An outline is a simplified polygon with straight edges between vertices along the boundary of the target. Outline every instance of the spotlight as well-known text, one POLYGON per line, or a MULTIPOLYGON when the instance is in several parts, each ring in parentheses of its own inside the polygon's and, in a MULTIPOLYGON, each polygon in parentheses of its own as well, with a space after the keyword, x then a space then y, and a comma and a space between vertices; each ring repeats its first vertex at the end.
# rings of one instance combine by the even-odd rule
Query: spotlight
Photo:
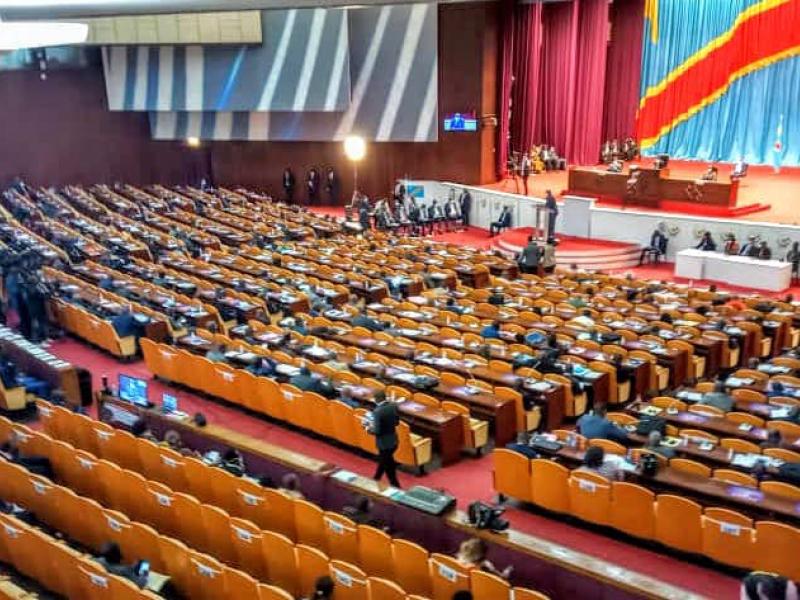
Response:
POLYGON ((198 148, 200 145, 200 139, 195 136, 191 136, 186 139, 186 145, 192 148, 198 148))

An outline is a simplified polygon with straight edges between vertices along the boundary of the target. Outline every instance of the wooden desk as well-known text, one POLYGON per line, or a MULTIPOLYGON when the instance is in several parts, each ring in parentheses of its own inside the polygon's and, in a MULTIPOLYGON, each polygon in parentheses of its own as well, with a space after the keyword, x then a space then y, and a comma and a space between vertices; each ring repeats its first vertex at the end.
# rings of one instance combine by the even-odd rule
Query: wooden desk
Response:
MULTIPOLYGON (((502 446, 516 439, 516 410, 513 401, 495 397, 491 392, 480 391, 472 394, 468 386, 450 386, 440 382, 437 386, 424 392, 436 397, 457 402, 468 406, 472 415, 477 418, 489 421, 493 425, 495 442, 496 447, 502 446)), ((402 379, 403 375, 408 375, 408 371, 393 367, 383 367, 368 363, 356 363, 350 364, 353 370, 373 376, 379 375, 391 383, 396 383, 408 389, 408 384, 402 379)))
MULTIPOLYGON (((721 417, 707 415, 686 411, 671 413, 662 409, 657 416, 662 418, 669 424, 681 428, 703 430, 721 437, 730 437, 743 439, 758 444, 767 440, 768 428, 754 427, 748 430, 741 429, 740 424, 721 417)), ((644 416, 643 410, 654 405, 644 402, 636 402, 625 408, 627 412, 638 417, 644 416)), ((784 434, 781 446, 796 451, 800 449, 800 438, 784 434)))
POLYGON ((88 370, 69 364, 54 364, 60 360, 51 355, 36 355, 32 353, 34 349, 41 353, 41 349, 7 327, 1 326, 0 331, 0 352, 12 362, 21 370, 37 378, 47 382, 52 388, 59 388, 63 390, 67 401, 74 406, 89 406, 92 401, 92 376, 88 370))
POLYGON ((640 168, 640 182, 638 192, 631 197, 628 190, 628 182, 631 177, 630 173, 614 173, 601 169, 572 167, 569 171, 569 180, 568 187, 569 193, 618 199, 627 203, 655 207, 663 200, 685 202, 716 206, 735 207, 738 195, 738 181, 724 182, 709 182, 697 180, 671 179, 667 168, 660 171, 650 168, 640 168))

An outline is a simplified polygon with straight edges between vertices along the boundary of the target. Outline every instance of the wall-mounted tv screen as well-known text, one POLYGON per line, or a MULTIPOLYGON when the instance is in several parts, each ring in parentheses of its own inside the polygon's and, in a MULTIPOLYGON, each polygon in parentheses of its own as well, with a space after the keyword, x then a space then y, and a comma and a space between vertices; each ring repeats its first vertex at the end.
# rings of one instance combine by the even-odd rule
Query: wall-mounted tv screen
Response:
POLYGON ((449 132, 476 132, 478 123, 477 118, 474 112, 471 113, 452 113, 445 116, 444 121, 444 131, 449 132))

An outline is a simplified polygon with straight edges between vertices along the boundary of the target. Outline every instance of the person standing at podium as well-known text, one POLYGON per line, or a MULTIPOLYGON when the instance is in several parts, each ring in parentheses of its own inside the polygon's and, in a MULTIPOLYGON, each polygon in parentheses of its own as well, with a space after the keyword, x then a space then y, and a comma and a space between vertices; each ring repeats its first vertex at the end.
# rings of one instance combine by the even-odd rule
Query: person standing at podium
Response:
POLYGON ((548 222, 548 228, 547 241, 549 242, 555 238, 555 232, 556 220, 559 212, 555 197, 550 190, 546 190, 545 203, 545 207, 548 211, 549 215, 548 222))

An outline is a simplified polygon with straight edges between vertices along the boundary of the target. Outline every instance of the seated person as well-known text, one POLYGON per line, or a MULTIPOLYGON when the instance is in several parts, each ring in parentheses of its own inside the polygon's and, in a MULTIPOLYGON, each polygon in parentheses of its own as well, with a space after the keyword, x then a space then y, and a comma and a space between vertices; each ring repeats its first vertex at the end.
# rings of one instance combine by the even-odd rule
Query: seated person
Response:
POLYGON ((536 242, 534 236, 529 236, 527 245, 520 253, 517 259, 517 261, 520 272, 527 274, 536 274, 538 271, 539 265, 542 255, 542 251, 536 242))
POLYGON ((111 319, 111 324, 119 337, 122 338, 130 336, 138 336, 140 332, 139 326, 132 312, 132 309, 130 305, 125 305, 120 313, 115 316, 111 319))
MULTIPOLYGON (((611 358, 611 364, 615 366, 617 373, 617 381, 619 384, 623 384, 632 380, 635 374, 635 369, 628 365, 624 364, 623 356, 620 354, 613 354, 611 358)), ((620 401, 624 401, 628 399, 620 399, 620 401)))
POLYGON ((462 542, 455 556, 456 560, 462 565, 469 568, 474 568, 507 579, 511 574, 513 570, 513 566, 509 566, 501 571, 496 568, 486 557, 488 550, 486 543, 481 538, 472 538, 462 542))
POLYGON ((496 321, 486 326, 481 330, 480 335, 486 339, 500 339, 500 323, 496 321))
POLYGON ((643 248, 640 257, 640 265, 642 264, 645 257, 648 254, 653 256, 655 262, 658 262, 658 258, 665 256, 668 243, 668 238, 659 228, 655 229, 651 235, 649 246, 643 248))
POLYGON ((512 215, 510 206, 504 206, 497 220, 490 224, 490 236, 493 237, 499 234, 503 230, 511 227, 511 219, 512 215))
POLYGON ((491 295, 488 297, 487 302, 492 305, 498 306, 502 306, 505 302, 505 297, 502 288, 493 288, 491 295))
POLYGON ((114 542, 107 542, 100 548, 100 555, 96 560, 110 573, 122 577, 131 581, 136 584, 139 588, 145 588, 148 580, 147 574, 143 572, 135 565, 126 565, 122 563, 122 554, 119 545, 114 542))
POLYGON ((772 252, 768 245, 767 240, 762 240, 758 248, 758 253, 756 258, 760 260, 771 260, 772 256, 772 252))
POLYGON ((748 168, 748 164, 745 162, 743 157, 734 164, 733 170, 731 174, 731 180, 739 179, 747 175, 748 168))
POLYGON ((257 362, 247 367, 246 370, 257 376, 264 376, 268 377, 274 375, 277 365, 277 363, 270 357, 265 357, 260 358, 257 362))
POLYGON ((332 600, 335 589, 334 581, 329 576, 325 575, 320 577, 316 580, 314 590, 311 595, 304 598, 304 600, 332 600))
POLYGON ((702 398, 697 404, 715 407, 725 412, 728 412, 732 410, 734 406, 734 401, 730 395, 726 393, 725 385, 724 381, 719 380, 715 382, 714 391, 705 393, 702 398))
POLYGON ((593 411, 586 413, 578 419, 577 424, 579 433, 588 439, 602 438, 625 444, 628 442, 628 433, 621 427, 606 418, 606 411, 604 406, 596 406, 593 411))
POLYGON ((5 389, 11 389, 19 386, 18 379, 18 374, 16 366, 14 363, 6 359, 0 359, 0 378, 5 389))
POLYGON ((738 242, 734 233, 729 233, 726 237, 725 243, 723 249, 724 254, 729 255, 738 255, 740 250, 738 242))
POLYGON ((650 431, 647 442, 643 447, 644 449, 660 455, 668 459, 674 458, 676 454, 674 450, 665 446, 661 445, 662 439, 662 434, 658 431, 650 431))
POLYGON ((300 488, 300 482, 298 476, 294 473, 287 473, 281 480, 280 490, 290 497, 297 499, 304 499, 304 496, 300 488))
POLYGON ((19 447, 20 438, 18 433, 12 431, 7 441, 0 448, 0 454, 7 460, 23 467, 33 473, 39 475, 52 479, 54 474, 50 460, 46 456, 29 455, 24 453, 19 447))
POLYGON ((378 320, 373 318, 368 315, 366 306, 362 306, 361 311, 351 321, 351 325, 354 327, 363 327, 371 331, 381 331, 384 329, 384 325, 378 320))
POLYGON ((205 358, 213 362, 225 362, 227 360, 225 356, 223 347, 219 344, 214 343, 205 354, 205 358))
POLYGON ((464 314, 464 308, 457 303, 454 297, 448 297, 445 307, 442 309, 445 311, 452 312, 458 315, 464 314))
POLYGON ((756 256, 758 251, 757 236, 753 235, 749 235, 745 243, 741 245, 740 249, 738 254, 744 256, 756 256))
POLYGON ((785 259, 787 262, 791 263, 792 267, 792 278, 798 278, 800 275, 800 242, 794 241, 790 249, 787 253, 785 259))
POLYGON ((709 182, 717 181, 718 171, 717 167, 713 165, 709 165, 705 173, 701 176, 701 181, 711 181, 709 182))
POLYGON ((541 264, 543 269, 546 274, 550 274, 555 270, 556 264, 555 250, 557 245, 557 241, 552 239, 546 243, 543 250, 541 264))
POLYGON ((591 446, 585 451, 583 465, 577 470, 595 473, 600 475, 610 480, 615 479, 618 472, 618 469, 615 463, 606 460, 604 448, 597 446, 591 446))
POLYGON ((307 335, 308 333, 304 320, 300 318, 295 318, 293 324, 289 328, 293 331, 302 335, 307 335))
POLYGON ((746 576, 742 581, 740 593, 740 600, 798 600, 799 596, 796 584, 785 577, 773 573, 754 571, 746 576))
POLYGON ((716 251, 716 244, 713 239, 709 231, 705 231, 702 236, 701 240, 694 248, 704 251, 716 251))
POLYGON ((337 400, 353 408, 360 408, 361 404, 352 396, 352 391, 349 385, 341 388, 339 392, 339 396, 337 400))
POLYGON ((294 386, 303 391, 320 392, 320 383, 318 379, 312 375, 307 366, 302 366, 298 374, 292 377, 291 378, 289 383, 294 386))

